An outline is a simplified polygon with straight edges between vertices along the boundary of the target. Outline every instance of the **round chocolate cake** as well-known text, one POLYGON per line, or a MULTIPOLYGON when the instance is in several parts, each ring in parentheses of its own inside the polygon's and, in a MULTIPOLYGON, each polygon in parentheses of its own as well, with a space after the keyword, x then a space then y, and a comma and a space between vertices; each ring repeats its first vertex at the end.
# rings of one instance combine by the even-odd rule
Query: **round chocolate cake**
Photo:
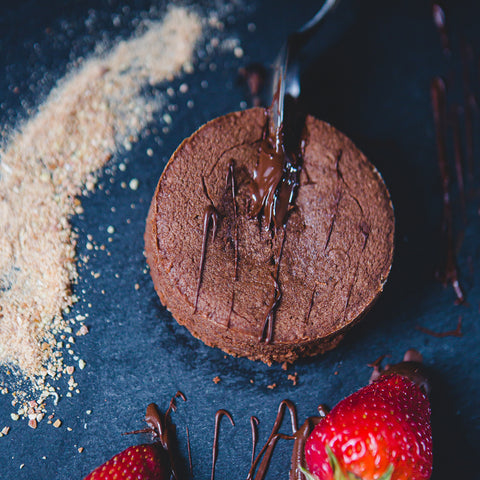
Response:
POLYGON ((266 213, 255 206, 259 156, 265 137, 267 117, 263 108, 255 108, 221 117, 207 123, 181 144, 170 159, 160 179, 151 204, 145 232, 145 249, 155 288, 161 300, 179 323, 208 345, 220 348, 228 353, 266 362, 285 361, 324 352, 335 347, 346 332, 372 304, 382 290, 390 269, 393 255, 394 215, 388 192, 380 174, 347 137, 328 124, 307 116, 302 136, 302 161, 294 200, 289 209, 282 228, 270 228, 266 213))

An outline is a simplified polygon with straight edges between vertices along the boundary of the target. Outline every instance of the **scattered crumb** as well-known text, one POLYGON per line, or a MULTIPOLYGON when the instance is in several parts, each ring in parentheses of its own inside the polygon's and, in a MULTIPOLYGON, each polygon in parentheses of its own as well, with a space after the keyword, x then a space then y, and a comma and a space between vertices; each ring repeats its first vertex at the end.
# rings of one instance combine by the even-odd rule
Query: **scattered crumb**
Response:
POLYGON ((79 453, 81 453, 85 450, 84 449, 83 447, 79 447, 78 450, 79 453))
POLYGON ((296 371, 294 374, 290 374, 287 376, 288 380, 292 381, 294 386, 296 386, 298 382, 298 375, 296 371))
POLYGON ((286 362, 284 362, 281 367, 282 369, 286 371, 288 367, 288 363, 286 362))
POLYGON ((57 421, 56 419, 54 423, 53 421, 53 425, 55 428, 59 428, 62 424, 62 421, 59 419, 57 419, 57 421))
POLYGON ((86 325, 82 325, 75 335, 77 335, 77 337, 80 337, 87 334, 88 332, 88 327, 86 325))
POLYGON ((15 421, 19 420, 20 416, 19 415, 15 413, 11 413, 11 415, 10 416, 13 421, 15 421))
POLYGON ((78 362, 78 365, 81 371, 82 370, 85 368, 86 364, 86 362, 82 359, 81 358, 78 362))
POLYGON ((252 379, 250 379, 250 383, 253 384, 254 384, 254 380, 252 379))
POLYGON ((221 380, 219 376, 217 376, 213 378, 213 382, 216 384, 220 383, 221 380))
POLYGON ((37 422, 35 418, 33 418, 28 421, 28 426, 33 429, 36 429, 37 427, 37 422))
POLYGON ((135 290, 139 291, 138 290, 140 289, 140 285, 137 283, 136 282, 134 286, 135 290))
POLYGON ((267 386, 267 388, 272 390, 276 388, 277 386, 277 384, 275 383, 272 384, 267 386))
POLYGON ((132 178, 129 182, 129 188, 134 191, 136 191, 138 188, 139 184, 139 180, 135 178, 132 178))

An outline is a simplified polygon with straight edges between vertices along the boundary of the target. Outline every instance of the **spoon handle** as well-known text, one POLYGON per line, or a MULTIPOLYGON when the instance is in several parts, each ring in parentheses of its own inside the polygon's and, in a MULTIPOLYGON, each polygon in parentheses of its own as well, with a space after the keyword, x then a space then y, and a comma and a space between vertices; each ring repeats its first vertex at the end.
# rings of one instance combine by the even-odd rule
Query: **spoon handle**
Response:
POLYGON ((341 1, 339 0, 327 0, 316 14, 298 30, 291 34, 281 48, 274 64, 273 95, 272 103, 269 109, 269 130, 270 137, 274 139, 274 147, 276 152, 280 152, 283 143, 282 134, 282 130, 284 119, 284 102, 286 92, 296 99, 300 93, 299 71, 297 57, 300 50, 318 30, 327 14, 341 1))

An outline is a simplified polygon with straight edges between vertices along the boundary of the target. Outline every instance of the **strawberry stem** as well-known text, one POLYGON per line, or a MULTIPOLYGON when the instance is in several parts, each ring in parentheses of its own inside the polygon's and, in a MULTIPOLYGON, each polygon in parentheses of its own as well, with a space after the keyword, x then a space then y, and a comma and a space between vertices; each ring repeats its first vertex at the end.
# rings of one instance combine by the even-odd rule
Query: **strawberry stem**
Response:
MULTIPOLYGON (((333 473, 333 480, 363 480, 352 472, 344 472, 337 458, 330 447, 327 443, 326 449, 329 460, 333 473)), ((393 464, 390 464, 385 473, 377 480, 391 480, 394 468, 393 464)), ((312 480, 311 479, 307 477, 308 480, 312 480)))

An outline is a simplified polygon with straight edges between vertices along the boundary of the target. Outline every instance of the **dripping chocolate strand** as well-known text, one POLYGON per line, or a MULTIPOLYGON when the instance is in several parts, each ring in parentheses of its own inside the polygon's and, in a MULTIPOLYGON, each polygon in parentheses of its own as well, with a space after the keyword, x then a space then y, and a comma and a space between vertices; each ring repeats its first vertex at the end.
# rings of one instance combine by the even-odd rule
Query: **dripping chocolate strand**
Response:
POLYGON ((212 450, 212 463, 211 480, 214 480, 215 472, 215 467, 218 455, 218 442, 220 422, 222 417, 225 416, 229 419, 233 427, 235 425, 233 419, 230 414, 230 413, 223 409, 221 409, 216 412, 215 417, 215 423, 214 440, 212 450))
POLYGON ((234 170, 234 161, 235 160, 231 159, 228 167, 226 183, 227 187, 231 192, 233 208, 233 224, 234 246, 234 280, 237 281, 238 277, 239 246, 238 243, 238 230, 237 213, 236 192, 236 188, 234 170))
POLYGON ((442 332, 437 332, 422 326, 417 326, 416 329, 421 332, 437 338, 443 338, 451 336, 456 337, 461 337, 463 336, 461 328, 462 326, 462 318, 460 315, 457 322, 457 326, 454 330, 450 330, 442 332))
MULTIPOLYGON (((338 214, 339 206, 342 199, 343 194, 343 190, 339 186, 336 198, 331 221, 328 232, 326 242, 324 248, 325 253, 330 242, 331 237, 336 219, 338 214)), ((336 163, 335 167, 337 176, 337 183, 343 182, 343 176, 341 172, 339 164, 343 153, 343 149, 341 149, 338 154, 336 159, 336 163)))
POLYGON ((466 223, 466 208, 465 189, 463 177, 463 159, 461 142, 461 138, 459 116, 459 105, 453 105, 451 109, 451 122, 453 134, 454 151, 454 155, 456 175, 460 199, 460 204, 464 223, 466 223))
POLYGON ((275 445, 279 438, 292 438, 292 437, 278 433, 284 418, 287 409, 290 413, 292 433, 295 434, 298 429, 296 407, 290 400, 283 400, 279 405, 276 418, 270 435, 260 452, 255 459, 247 476, 247 480, 262 480, 264 477, 275 445), (254 474, 261 461, 261 466, 254 477, 254 474))
POLYGON ((205 261, 208 236, 210 225, 212 225, 212 241, 215 240, 219 218, 218 212, 213 205, 209 205, 204 209, 203 230, 202 247, 201 252, 199 270, 199 275, 197 285, 195 302, 194 307, 194 312, 198 311, 197 310, 200 290, 202 280, 205 261))
POLYGON ((279 281, 280 266, 286 235, 286 226, 282 230, 283 234, 278 253, 275 255, 274 260, 275 270, 272 276, 273 281, 274 293, 271 300, 265 317, 261 335, 260 338, 260 342, 264 341, 266 344, 270 344, 273 338, 274 317, 276 309, 282 297, 282 293, 279 281))
POLYGON ((194 478, 193 471, 193 465, 191 451, 191 445, 189 431, 188 424, 186 427, 187 444, 187 448, 189 465, 190 475, 192 479, 194 478))
POLYGON ((252 438, 252 449, 251 462, 250 469, 252 469, 254 464, 256 447, 258 443, 258 429, 259 421, 257 417, 253 416, 252 415, 250 419, 252 438))
POLYGON ((437 77, 433 81, 431 87, 431 92, 433 112, 436 135, 437 151, 438 163, 442 182, 443 200, 443 209, 442 232, 446 253, 446 260, 443 269, 440 273, 440 278, 443 283, 451 283, 457 298, 457 302, 463 303, 465 298, 461 287, 458 278, 455 255, 453 235, 453 225, 452 210, 450 196, 450 181, 447 162, 446 141, 447 116, 446 109, 446 91, 444 82, 441 78, 437 77))
POLYGON ((443 50, 444 54, 449 56, 451 52, 450 47, 448 35, 446 27, 446 16, 443 8, 437 3, 433 2, 432 6, 432 10, 433 20, 438 31, 439 32, 443 50))
POLYGON ((289 478, 291 480, 304 480, 304 476, 298 467, 300 466, 306 468, 304 454, 305 446, 306 442, 316 425, 318 425, 322 419, 321 417, 309 417, 294 435, 294 443, 291 461, 291 466, 289 478))
POLYGON ((150 429, 159 440, 169 459, 171 473, 171 477, 176 480, 179 478, 177 469, 175 463, 175 458, 173 450, 173 442, 175 435, 175 431, 170 419, 170 413, 176 410, 175 398, 180 398, 186 402, 186 398, 182 392, 178 391, 172 399, 171 398, 170 404, 165 414, 162 416, 156 404, 152 403, 148 405, 145 418, 146 423, 149 425, 150 429))
POLYGON ((461 46, 462 75, 464 99, 464 111, 465 129, 466 163, 469 183, 473 182, 474 172, 474 165, 473 154, 474 156, 473 121, 475 100, 470 85, 470 64, 473 58, 473 55, 471 45, 463 38, 461 46))

